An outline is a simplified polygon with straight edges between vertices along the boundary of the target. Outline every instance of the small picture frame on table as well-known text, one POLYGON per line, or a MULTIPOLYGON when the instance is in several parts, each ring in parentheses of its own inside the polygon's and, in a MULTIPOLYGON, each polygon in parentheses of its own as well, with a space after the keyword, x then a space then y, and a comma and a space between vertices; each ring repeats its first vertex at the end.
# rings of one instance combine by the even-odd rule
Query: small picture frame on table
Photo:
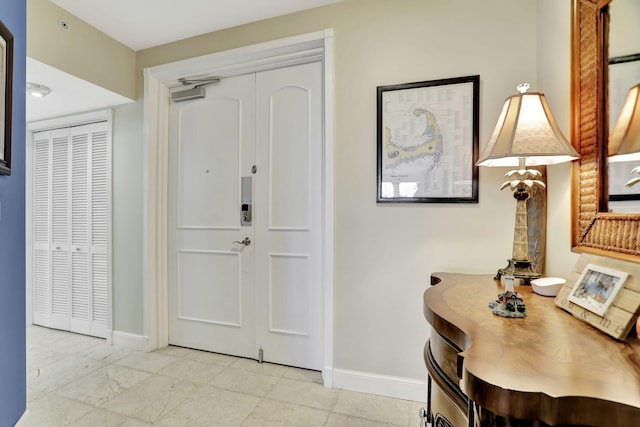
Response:
POLYGON ((479 75, 377 87, 377 202, 424 203, 478 203, 478 168, 475 164, 478 156, 479 108, 479 75))
POLYGON ((569 301, 574 303, 600 316, 605 316, 610 305, 612 304, 628 276, 628 273, 621 271, 592 264, 588 264, 584 269, 578 280, 574 285, 569 295, 569 301))

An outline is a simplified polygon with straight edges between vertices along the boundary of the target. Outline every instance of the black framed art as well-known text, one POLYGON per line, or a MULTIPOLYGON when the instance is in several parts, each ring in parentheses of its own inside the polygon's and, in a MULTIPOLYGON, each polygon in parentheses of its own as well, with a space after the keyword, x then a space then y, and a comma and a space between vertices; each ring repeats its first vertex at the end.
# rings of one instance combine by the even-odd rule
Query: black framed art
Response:
POLYGON ((13 66, 13 35, 4 24, 0 20, 0 175, 11 175, 11 129, 12 107, 12 88, 13 66))
POLYGON ((478 203, 478 168, 475 164, 478 156, 479 110, 479 75, 377 87, 377 202, 460 203, 478 203))

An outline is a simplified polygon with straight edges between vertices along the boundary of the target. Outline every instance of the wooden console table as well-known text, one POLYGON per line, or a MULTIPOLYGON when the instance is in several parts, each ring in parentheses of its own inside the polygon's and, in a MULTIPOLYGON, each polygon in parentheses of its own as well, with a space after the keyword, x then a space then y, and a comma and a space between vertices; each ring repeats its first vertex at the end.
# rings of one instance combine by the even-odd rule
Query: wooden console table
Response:
POLYGON ((625 342, 620 342, 582 322, 556 306, 553 298, 536 295, 529 286, 515 287, 526 303, 528 317, 518 319, 504 318, 493 315, 487 305, 503 288, 489 275, 472 275, 436 273, 432 276, 432 286, 424 294, 424 314, 433 331, 423 351, 430 378, 460 410, 467 414, 468 426, 562 426, 628 427, 640 425, 640 341, 634 335, 625 342))

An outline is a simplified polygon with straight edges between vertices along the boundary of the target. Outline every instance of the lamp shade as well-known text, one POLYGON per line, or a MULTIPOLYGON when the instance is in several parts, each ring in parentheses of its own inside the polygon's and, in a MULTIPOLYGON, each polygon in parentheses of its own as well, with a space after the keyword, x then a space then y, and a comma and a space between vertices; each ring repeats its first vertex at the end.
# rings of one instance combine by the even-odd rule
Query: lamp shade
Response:
POLYGON ((627 99, 615 124, 609 136, 608 151, 609 161, 613 162, 618 161, 640 160, 640 83, 630 89, 627 99))
POLYGON ((554 118, 546 101, 544 94, 535 92, 523 92, 508 98, 505 102, 492 135, 477 163, 480 166, 519 166, 524 157, 526 166, 534 166, 555 164, 577 159, 579 155, 562 133, 554 118))

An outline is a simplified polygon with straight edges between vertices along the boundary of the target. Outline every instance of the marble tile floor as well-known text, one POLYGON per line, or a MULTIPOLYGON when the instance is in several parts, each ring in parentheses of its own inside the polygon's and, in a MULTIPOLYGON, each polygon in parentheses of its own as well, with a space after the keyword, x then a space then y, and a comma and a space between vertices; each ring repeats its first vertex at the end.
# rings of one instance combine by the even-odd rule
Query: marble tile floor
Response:
POLYGON ((16 427, 57 427, 61 426, 116 427, 160 426, 165 427, 226 426, 322 426, 335 427, 418 426, 421 403, 323 387, 320 372, 305 370, 172 346, 149 353, 108 345, 104 340, 35 326, 27 327, 27 410, 16 427))

